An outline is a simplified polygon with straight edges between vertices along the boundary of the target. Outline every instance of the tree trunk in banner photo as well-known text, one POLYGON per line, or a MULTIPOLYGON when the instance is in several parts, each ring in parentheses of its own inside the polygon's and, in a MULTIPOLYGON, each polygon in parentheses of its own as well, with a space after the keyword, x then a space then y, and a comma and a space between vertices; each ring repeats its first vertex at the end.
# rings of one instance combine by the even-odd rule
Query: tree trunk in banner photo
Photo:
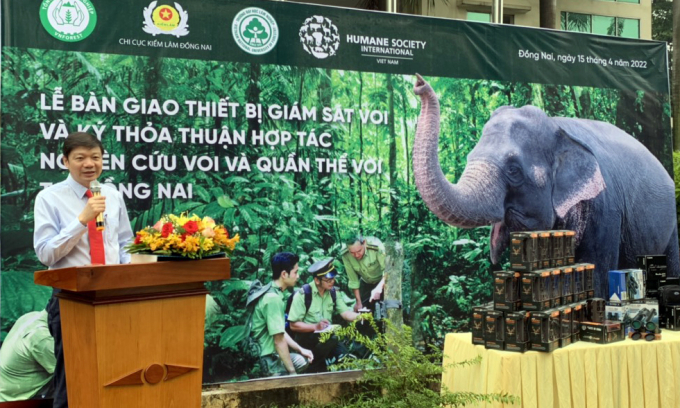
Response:
POLYGON ((403 247, 400 242, 388 241, 385 246, 386 254, 384 295, 387 319, 393 324, 395 328, 399 328, 403 325, 402 298, 402 277, 404 257, 403 247), (396 302, 398 302, 399 307, 394 307, 396 302))

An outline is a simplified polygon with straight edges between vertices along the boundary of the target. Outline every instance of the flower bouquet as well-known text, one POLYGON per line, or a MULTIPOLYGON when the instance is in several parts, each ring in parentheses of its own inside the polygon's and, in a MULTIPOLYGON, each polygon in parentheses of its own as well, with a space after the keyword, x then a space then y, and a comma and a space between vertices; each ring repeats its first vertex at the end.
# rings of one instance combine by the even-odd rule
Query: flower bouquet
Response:
POLYGON ((221 253, 231 254, 240 239, 238 234, 231 238, 226 228, 221 225, 217 225, 213 219, 208 216, 201 218, 195 214, 189 216, 184 213, 179 216, 171 214, 162 216, 160 220, 153 226, 148 226, 137 232, 133 243, 128 244, 124 249, 131 254, 148 254, 162 256, 179 256, 194 259, 199 259, 221 253))

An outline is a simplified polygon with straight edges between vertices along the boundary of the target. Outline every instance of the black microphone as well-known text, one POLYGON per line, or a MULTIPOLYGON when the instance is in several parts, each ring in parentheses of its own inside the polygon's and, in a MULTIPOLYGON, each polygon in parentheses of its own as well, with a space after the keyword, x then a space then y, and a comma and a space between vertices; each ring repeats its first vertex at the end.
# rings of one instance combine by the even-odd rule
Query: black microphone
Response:
MULTIPOLYGON (((101 187, 100 183, 96 180, 92 180, 90 184, 90 190, 93 197, 97 197, 101 196, 101 187)), ((96 218, 96 227, 97 231, 104 231, 104 217, 102 213, 99 213, 96 218)))

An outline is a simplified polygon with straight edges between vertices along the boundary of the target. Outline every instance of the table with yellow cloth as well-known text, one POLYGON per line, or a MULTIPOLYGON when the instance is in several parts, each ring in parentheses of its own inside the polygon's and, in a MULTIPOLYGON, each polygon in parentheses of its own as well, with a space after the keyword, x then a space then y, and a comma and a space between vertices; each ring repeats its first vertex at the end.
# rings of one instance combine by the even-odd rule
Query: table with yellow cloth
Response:
MULTIPOLYGON (((506 392, 522 399, 521 407, 536 408, 680 408, 680 333, 664 330, 661 340, 649 342, 644 340, 627 340, 605 345, 583 342, 578 342, 550 353, 531 351, 520 353, 492 350, 471 343, 471 333, 461 333, 447 334, 444 349, 444 372, 441 384, 453 392, 462 391, 481 393, 506 392), (447 364, 474 358, 482 354, 481 364, 464 367, 446 369, 447 364)), ((479 404, 480 407, 518 407, 518 405, 493 404, 479 404)))

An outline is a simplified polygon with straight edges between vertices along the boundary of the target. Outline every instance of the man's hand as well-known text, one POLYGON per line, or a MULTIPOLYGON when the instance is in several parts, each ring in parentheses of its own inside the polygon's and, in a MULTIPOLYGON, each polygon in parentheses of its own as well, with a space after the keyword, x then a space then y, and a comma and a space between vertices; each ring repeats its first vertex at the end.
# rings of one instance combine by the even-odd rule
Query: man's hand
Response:
POLYGON ((104 212, 106 206, 105 202, 106 196, 90 197, 85 207, 78 217, 79 222, 85 226, 91 221, 95 219, 97 215, 104 212))
POLYGON ((363 308, 363 306, 360 300, 357 300, 354 306, 354 312, 358 312, 359 310, 363 308))
POLYGON ((314 359, 314 357, 312 351, 304 348, 300 347, 299 352, 301 355, 307 359, 309 363, 312 363, 314 359))
POLYGON ((371 291, 370 301, 372 302, 380 299, 380 298, 382 294, 382 286, 379 285, 371 291))
POLYGON ((315 329, 316 331, 320 331, 326 329, 330 324, 330 322, 328 320, 324 319, 317 323, 315 329))

